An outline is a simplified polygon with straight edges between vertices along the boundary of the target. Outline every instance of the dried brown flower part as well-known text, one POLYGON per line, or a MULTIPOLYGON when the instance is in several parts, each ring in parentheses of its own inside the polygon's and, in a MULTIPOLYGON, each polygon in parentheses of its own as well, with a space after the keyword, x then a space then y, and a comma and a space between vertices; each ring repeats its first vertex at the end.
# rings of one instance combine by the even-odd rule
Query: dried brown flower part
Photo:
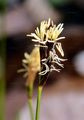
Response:
POLYGON ((41 71, 40 70, 40 56, 39 47, 35 47, 31 53, 30 56, 28 53, 24 53, 24 55, 25 59, 22 60, 22 64, 24 68, 23 68, 17 71, 20 72, 26 72, 24 73, 24 77, 26 77, 27 78, 26 85, 33 83, 35 79, 37 72, 41 71))

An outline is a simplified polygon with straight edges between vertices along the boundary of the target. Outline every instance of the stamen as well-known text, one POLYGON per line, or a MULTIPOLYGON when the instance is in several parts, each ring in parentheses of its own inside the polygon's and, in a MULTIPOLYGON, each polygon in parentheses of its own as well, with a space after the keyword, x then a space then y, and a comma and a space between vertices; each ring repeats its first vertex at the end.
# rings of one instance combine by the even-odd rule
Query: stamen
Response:
POLYGON ((43 62, 47 60, 45 57, 44 59, 40 60, 43 62))
POLYGON ((55 40, 55 41, 62 40, 60 39, 65 39, 65 37, 60 37, 55 40))
POLYGON ((50 72, 55 71, 60 72, 61 69, 56 69, 52 64, 51 67, 50 72))
POLYGON ((62 56, 64 56, 64 54, 61 43, 57 43, 56 46, 56 47, 62 56))
POLYGON ((49 68, 47 64, 45 63, 41 63, 47 68, 43 71, 39 72, 39 75, 44 75, 49 72, 49 68))

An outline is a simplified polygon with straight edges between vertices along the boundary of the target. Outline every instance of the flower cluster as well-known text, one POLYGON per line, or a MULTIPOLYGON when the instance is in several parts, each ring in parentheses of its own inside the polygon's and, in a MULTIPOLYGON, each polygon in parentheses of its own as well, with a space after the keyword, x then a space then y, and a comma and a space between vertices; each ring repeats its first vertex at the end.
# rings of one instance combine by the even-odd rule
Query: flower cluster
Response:
POLYGON ((17 71, 20 73, 21 72, 25 72, 23 77, 24 77, 28 78, 26 82, 26 85, 30 84, 32 81, 33 83, 37 73, 38 72, 40 71, 40 57, 39 48, 37 47, 35 47, 31 53, 30 56, 28 53, 24 53, 25 60, 24 58, 22 61, 23 68, 17 71))
POLYGON ((32 40, 32 41, 37 42, 44 44, 46 44, 46 42, 50 42, 55 43, 53 42, 57 41, 61 39, 64 39, 66 37, 62 37, 58 38, 58 37, 63 30, 64 28, 63 29, 63 24, 59 24, 58 26, 54 25, 53 21, 51 21, 50 19, 47 21, 42 21, 39 29, 38 26, 35 31, 35 33, 32 33, 29 35, 30 34, 26 35, 35 38, 33 39, 32 40))
POLYGON ((59 37, 64 28, 63 29, 63 24, 55 25, 54 24, 52 20, 51 22, 50 18, 48 21, 42 21, 40 25, 40 28, 37 27, 35 31, 35 33, 31 33, 30 35, 26 35, 32 37, 32 41, 36 42, 34 48, 30 54, 26 53, 24 53, 24 57, 25 57, 22 61, 23 69, 18 70, 18 72, 25 72, 23 76, 27 78, 26 84, 28 96, 28 100, 31 116, 32 120, 34 120, 33 114, 32 103, 33 91, 34 85, 34 81, 36 77, 37 73, 38 72, 39 72, 39 76, 38 89, 37 103, 36 112, 35 120, 38 120, 39 118, 40 103, 42 91, 43 87, 45 84, 48 78, 49 73, 53 71, 55 71, 60 72, 61 68, 63 68, 64 67, 62 61, 63 63, 66 59, 61 58, 64 57, 64 54, 60 40, 66 38, 64 37, 59 37))
POLYGON ((32 37, 32 42, 33 40, 36 44, 34 45, 37 46, 41 48, 47 48, 46 55, 47 53, 46 57, 44 54, 44 58, 41 59, 41 71, 39 73, 40 75, 44 75, 50 71, 56 70, 54 71, 60 72, 60 69, 56 68, 55 66, 56 64, 61 67, 63 68, 63 64, 61 64, 61 62, 66 60, 67 59, 59 58, 59 57, 56 52, 57 50, 61 55, 63 58, 64 54, 61 43, 60 44, 60 40, 66 38, 64 37, 59 37, 60 33, 62 32, 64 28, 63 29, 63 24, 59 24, 58 26, 54 25, 53 21, 51 21, 50 19, 47 21, 42 21, 39 29, 38 26, 35 31, 35 33, 31 33, 30 35, 26 35, 32 37), (53 47, 51 47, 49 49, 49 45, 53 47))

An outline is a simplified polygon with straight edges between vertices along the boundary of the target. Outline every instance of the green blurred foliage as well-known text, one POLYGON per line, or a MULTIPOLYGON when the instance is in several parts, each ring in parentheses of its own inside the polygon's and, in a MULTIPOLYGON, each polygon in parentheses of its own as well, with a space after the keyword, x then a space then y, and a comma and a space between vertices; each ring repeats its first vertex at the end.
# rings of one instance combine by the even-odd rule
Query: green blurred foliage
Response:
MULTIPOLYGON (((6 64, 5 66, 6 61, 5 63, 6 59, 5 60, 6 57, 6 36, 4 35, 5 37, 1 36, 0 37, 0 120, 4 120, 5 119, 4 115, 5 117, 5 68, 6 64)), ((2 20, 0 25, 0 29, 3 29, 3 31, 5 26, 3 21, 4 21, 2 17, 6 12, 6 6, 7 0, 0 0, 0 18, 1 16, 0 20, 2 20)), ((4 34, 6 33, 2 33, 4 34)))
POLYGON ((5 65, 6 61, 6 39, 4 38, 0 38, 0 120, 4 120, 5 112, 5 83, 6 77, 5 79, 6 75, 5 77, 5 71, 6 63, 5 65))
POLYGON ((7 0, 0 0, 0 13, 5 12, 3 11, 7 8, 6 7, 7 0))
POLYGON ((5 106, 5 101, 4 88, 4 81, 0 80, 0 120, 4 120, 5 108, 4 110, 5 106))
POLYGON ((56 6, 62 6, 68 3, 69 2, 73 1, 71 0, 47 0, 49 1, 51 5, 56 6))

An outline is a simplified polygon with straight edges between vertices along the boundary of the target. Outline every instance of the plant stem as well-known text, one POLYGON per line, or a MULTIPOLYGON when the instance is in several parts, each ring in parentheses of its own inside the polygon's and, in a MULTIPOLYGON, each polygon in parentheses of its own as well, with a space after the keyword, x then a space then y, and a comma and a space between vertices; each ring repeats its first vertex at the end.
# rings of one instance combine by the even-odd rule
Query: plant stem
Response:
POLYGON ((36 109, 36 113, 35 120, 39 120, 40 107, 40 104, 42 92, 42 86, 40 86, 39 85, 38 90, 37 103, 36 109))
POLYGON ((33 90, 33 83, 28 86, 27 87, 28 100, 28 105, 30 113, 31 120, 34 120, 34 116, 32 103, 33 90))
POLYGON ((34 120, 33 108, 32 103, 32 98, 30 98, 29 97, 28 102, 30 113, 31 120, 34 120))

